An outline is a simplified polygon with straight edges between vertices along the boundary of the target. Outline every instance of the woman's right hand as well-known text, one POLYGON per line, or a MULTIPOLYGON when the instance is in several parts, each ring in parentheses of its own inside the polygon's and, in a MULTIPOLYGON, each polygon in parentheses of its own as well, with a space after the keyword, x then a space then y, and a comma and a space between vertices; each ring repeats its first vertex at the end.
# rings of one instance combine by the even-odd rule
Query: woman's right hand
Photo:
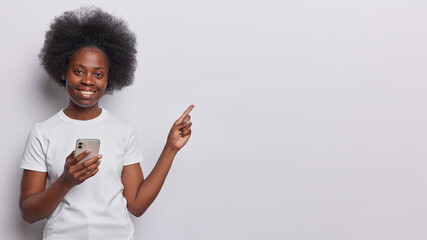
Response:
POLYGON ((95 175, 98 171, 101 155, 95 156, 80 164, 79 163, 83 158, 87 156, 90 152, 84 152, 74 157, 74 150, 66 159, 66 161, 63 174, 51 185, 47 188, 45 188, 47 174, 48 173, 28 170, 24 170, 21 183, 20 209, 24 220, 31 223, 35 222, 50 216, 71 188, 81 183, 87 179, 95 175))
POLYGON ((91 152, 87 150, 74 157, 75 150, 66 158, 66 162, 64 167, 64 171, 62 175, 65 183, 71 187, 73 187, 80 184, 89 178, 93 176, 99 171, 98 167, 101 162, 100 159, 103 157, 100 154, 91 158, 80 164, 78 163, 91 152))

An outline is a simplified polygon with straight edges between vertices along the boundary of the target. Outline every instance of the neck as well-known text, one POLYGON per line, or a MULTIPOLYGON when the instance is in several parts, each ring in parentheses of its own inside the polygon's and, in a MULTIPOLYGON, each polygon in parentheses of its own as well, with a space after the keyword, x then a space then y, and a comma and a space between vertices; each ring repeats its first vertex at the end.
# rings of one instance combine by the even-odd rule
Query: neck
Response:
POLYGON ((90 107, 81 107, 75 104, 70 100, 70 102, 67 108, 65 110, 64 108, 64 113, 69 117, 73 119, 80 120, 88 120, 93 119, 97 117, 101 114, 102 110, 99 106, 98 103, 90 107))

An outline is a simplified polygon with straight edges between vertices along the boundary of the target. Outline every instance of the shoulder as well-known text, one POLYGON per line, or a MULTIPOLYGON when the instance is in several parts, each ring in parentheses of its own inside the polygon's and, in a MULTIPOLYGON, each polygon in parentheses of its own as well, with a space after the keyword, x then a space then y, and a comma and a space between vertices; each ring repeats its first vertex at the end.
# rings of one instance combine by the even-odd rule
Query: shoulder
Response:
POLYGON ((128 121, 121 117, 104 109, 102 110, 106 112, 106 115, 105 120, 103 124, 104 124, 109 127, 109 129, 113 130, 118 131, 126 135, 132 134, 135 130, 134 128, 128 121))
POLYGON ((41 160, 43 154, 44 154, 46 149, 49 144, 49 137, 51 133, 55 128, 57 120, 56 114, 51 117, 41 122, 34 124, 28 135, 25 153, 25 159, 32 159, 38 156, 41 160))
POLYGON ((108 111, 103 108, 103 111, 105 111, 105 116, 106 114, 105 121, 103 122, 110 124, 115 124, 113 125, 117 128, 132 128, 131 124, 128 121, 121 117, 113 113, 108 111))
POLYGON ((58 113, 57 113, 45 120, 37 123, 35 124, 34 125, 31 131, 31 134, 35 134, 38 136, 49 134, 49 132, 54 131, 54 129, 58 126, 61 121, 61 120, 58 115, 58 113))

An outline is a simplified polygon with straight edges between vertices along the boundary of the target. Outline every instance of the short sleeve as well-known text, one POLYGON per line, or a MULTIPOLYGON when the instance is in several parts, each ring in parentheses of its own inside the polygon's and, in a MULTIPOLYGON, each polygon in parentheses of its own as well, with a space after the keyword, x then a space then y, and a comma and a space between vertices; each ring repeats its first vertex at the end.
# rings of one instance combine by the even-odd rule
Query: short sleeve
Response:
POLYGON ((134 130, 131 126, 129 129, 127 145, 126 146, 124 156, 124 161, 123 166, 129 165, 143 161, 142 154, 138 139, 135 129, 134 130))
POLYGON ((46 154, 43 148, 43 139, 41 135, 37 129, 37 126, 34 126, 30 133, 29 133, 24 151, 24 155, 19 168, 30 170, 38 171, 43 172, 47 172, 46 159, 46 154))

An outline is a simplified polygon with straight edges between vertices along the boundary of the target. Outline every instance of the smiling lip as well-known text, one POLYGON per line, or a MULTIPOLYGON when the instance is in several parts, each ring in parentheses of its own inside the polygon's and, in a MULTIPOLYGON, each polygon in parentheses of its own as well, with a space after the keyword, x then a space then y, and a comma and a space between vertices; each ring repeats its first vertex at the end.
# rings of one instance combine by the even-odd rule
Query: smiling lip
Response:
POLYGON ((98 91, 94 90, 96 91, 92 90, 89 90, 77 89, 77 91, 80 97, 87 99, 91 99, 95 94, 98 91))

